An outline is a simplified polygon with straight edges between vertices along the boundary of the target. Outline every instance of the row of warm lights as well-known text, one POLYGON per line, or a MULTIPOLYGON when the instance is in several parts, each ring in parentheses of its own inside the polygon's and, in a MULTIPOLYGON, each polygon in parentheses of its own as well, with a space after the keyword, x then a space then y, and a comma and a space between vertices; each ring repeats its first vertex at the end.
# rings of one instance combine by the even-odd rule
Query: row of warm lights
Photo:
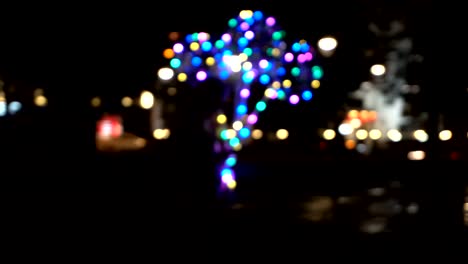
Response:
MULTIPOLYGON (((221 139, 225 140, 229 140, 236 139, 236 137, 244 130, 240 129, 225 129, 220 132, 220 135, 221 139)), ((274 134, 276 139, 281 140, 286 140, 289 136, 289 134, 288 130, 284 129, 278 129, 274 134)), ((262 130, 258 129, 254 129, 251 133, 251 138, 255 140, 258 140, 262 138, 264 134, 262 130)), ((239 148, 237 144, 233 144, 236 145, 232 147, 236 148, 239 148)))
MULTIPOLYGON (((18 112, 22 106, 21 102, 13 101, 8 103, 3 92, 0 92, 0 116, 4 116, 8 112, 11 114, 18 112)), ((149 109, 153 106, 154 102, 154 96, 151 92, 147 91, 143 91, 138 99, 140 107, 144 109, 149 109)), ((34 103, 36 106, 43 107, 47 106, 48 100, 43 94, 42 89, 36 89, 34 93, 34 103)), ((134 99, 128 96, 124 96, 121 101, 122 106, 127 107, 131 107, 134 103, 134 99)), ((173 73, 170 69, 164 68, 159 71, 160 78, 172 78, 166 75, 173 75, 173 73)), ((96 96, 91 99, 91 105, 94 107, 98 107, 101 105, 102 101, 100 97, 96 96)), ((269 98, 274 98, 273 89, 265 89, 265 96, 269 98)), ((177 93, 177 89, 174 87, 170 87, 167 91, 169 95, 173 96, 177 93)), ((311 85, 314 89, 320 87, 320 80, 313 80, 311 85)), ((287 83, 282 85, 287 86, 287 83)), ((370 114, 374 114, 371 111, 370 114)))
MULTIPOLYGON (((233 150, 238 151, 242 148, 242 144, 241 139, 251 138, 255 140, 261 139, 263 136, 263 132, 259 129, 253 129, 253 130, 249 127, 245 126, 243 122, 239 120, 233 122, 230 128, 226 127, 228 121, 227 116, 223 114, 219 114, 216 118, 216 122, 221 125, 218 129, 218 135, 221 140, 228 142, 230 146, 233 150)), ((289 132, 285 129, 280 129, 276 131, 276 138, 280 140, 284 140, 288 138, 289 132)), ((255 124, 258 119, 257 115, 252 114, 247 117, 247 122, 251 125, 255 124)))
MULTIPOLYGON (((140 95, 138 99, 138 104, 141 108, 145 109, 149 109, 153 107, 155 100, 153 93, 149 91, 143 91, 140 95)), ((135 104, 135 100, 128 96, 126 96, 121 99, 121 102, 122 106, 126 107, 130 107, 135 104)), ((96 107, 100 107, 102 103, 102 99, 100 97, 96 96, 91 99, 91 106, 96 107)), ((174 93, 175 95, 175 90, 174 93)))
MULTIPOLYGON (((107 119, 101 121, 98 125, 99 131, 103 131, 99 134, 102 134, 106 136, 111 137, 111 135, 122 135, 122 129, 121 122, 112 122, 107 119)), ((154 138, 159 140, 168 139, 171 133, 169 128, 159 128, 154 130, 152 134, 154 138)), ((278 129, 275 134, 277 140, 284 140, 288 138, 289 134, 288 130, 284 129, 278 129)), ((222 135, 228 139, 235 138, 238 132, 237 130, 233 129, 227 129, 222 135)), ((251 135, 253 139, 258 140, 263 137, 263 131, 259 129, 253 130, 251 135)))
POLYGON ((361 125, 368 123, 375 122, 377 119, 378 115, 377 111, 373 110, 358 110, 354 109, 349 111, 348 112, 345 119, 345 124, 344 129, 348 129, 345 127, 349 125, 355 129, 361 127, 361 125))
MULTIPOLYGON (((383 133, 377 129, 373 129, 369 131, 369 132, 363 129, 360 129, 354 134, 355 138, 349 138, 345 140, 344 145, 346 149, 352 150, 356 150, 361 153, 367 153, 369 148, 368 144, 362 142, 358 142, 368 138, 374 140, 378 140, 382 138, 383 133)), ((427 132, 421 129, 409 133, 412 139, 414 139, 420 142, 426 142, 429 138, 427 132)), ((410 160, 423 160, 426 156, 426 152, 422 150, 414 150, 408 152, 407 157, 410 160)), ((403 138, 403 133, 395 129, 387 132, 387 137, 390 141, 395 142, 400 142, 403 138)), ((452 137, 452 132, 449 130, 441 130, 438 135, 441 141, 449 141, 452 137)), ((336 132, 332 129, 327 129, 323 131, 322 136, 325 140, 333 140, 336 136, 336 132)))
MULTIPOLYGON (((6 97, 4 92, 0 91, 0 116, 4 116, 8 113, 13 115, 22 109, 23 105, 20 101, 8 101, 6 97)), ((153 107, 154 103, 154 95, 149 91, 143 91, 137 100, 137 104, 144 109, 149 109, 153 107)), ((37 89, 34 93, 33 104, 39 107, 46 107, 48 104, 48 99, 43 93, 42 89, 37 89)), ((130 107, 135 104, 135 99, 128 96, 126 96, 121 99, 122 106, 126 107, 130 107)), ((95 107, 99 107, 102 103, 102 99, 98 96, 92 98, 90 102, 91 106, 95 107)), ((175 87, 168 88, 168 94, 174 96, 177 91, 175 87)))
MULTIPOLYGON (((234 173, 232 168, 235 164, 236 160, 235 154, 231 154, 226 160, 221 173, 221 177, 224 184, 230 189, 234 189, 236 186, 236 182, 233 177, 234 173)), ((425 151, 421 150, 414 150, 407 153, 407 159, 416 161, 425 159, 426 155, 425 151)), ((159 140, 166 139, 171 135, 169 129, 156 129, 153 133, 154 138, 159 140)), ((276 138, 280 140, 285 140, 288 136, 288 131, 284 129, 279 129, 276 133, 276 138)), ((262 138, 263 134, 262 130, 254 130, 252 138, 257 140, 262 138)), ((235 131, 230 130, 230 137, 233 138, 235 137, 235 131)), ((349 148, 349 144, 346 144, 347 148, 349 148)), ((357 145, 354 143, 354 148, 357 145)), ((239 150, 238 148, 234 150, 239 150)))
MULTIPOLYGON (((159 140, 168 139, 170 136, 170 130, 166 128, 162 129, 163 128, 159 129, 155 129, 153 132, 153 136, 154 138, 159 140)), ((228 130, 223 130, 221 137, 226 140, 234 139, 237 135, 240 132, 234 129, 226 129, 228 130)), ((278 129, 274 134, 276 139, 281 140, 285 140, 289 137, 289 133, 288 130, 284 129, 278 129)), ((262 130, 258 129, 254 129, 251 134, 252 139, 257 140, 263 139, 264 133, 262 130)), ((238 147, 238 150, 240 150, 240 147, 238 147)))
MULTIPOLYGON (((23 105, 20 101, 10 101, 8 102, 6 98, 2 92, 0 92, 0 116, 4 116, 8 114, 14 115, 15 114, 22 109, 23 105)), ((139 99, 139 106, 144 109, 149 109, 153 106, 154 102, 154 97, 152 93, 148 91, 144 91, 139 99)), ((38 95, 34 97, 34 105, 41 107, 46 107, 48 103, 48 98, 43 95, 38 95)), ((128 96, 124 96, 121 101, 122 106, 127 107, 131 107, 134 103, 135 100, 128 96)), ((97 107, 101 106, 102 102, 101 98, 96 96, 92 98, 90 103, 92 107, 97 107)))
MULTIPOLYGON (((373 129, 369 130, 363 129, 352 130, 345 124, 341 124, 338 129, 338 133, 344 136, 348 136, 354 133, 355 138, 358 140, 363 140, 367 139, 378 140, 383 138, 384 134, 383 132, 377 129, 373 129)), ((410 137, 420 142, 428 142, 429 136, 425 130, 421 129, 410 132, 410 137)), ((404 136, 404 133, 396 129, 391 129, 385 133, 386 137, 390 140, 394 142, 398 142, 402 140, 404 136)), ((443 141, 447 141, 451 139, 453 135, 451 130, 445 130, 439 131, 438 136, 439 140, 443 141)), ((337 134, 335 130, 331 129, 325 129, 322 133, 322 137, 326 140, 333 140, 337 134)))

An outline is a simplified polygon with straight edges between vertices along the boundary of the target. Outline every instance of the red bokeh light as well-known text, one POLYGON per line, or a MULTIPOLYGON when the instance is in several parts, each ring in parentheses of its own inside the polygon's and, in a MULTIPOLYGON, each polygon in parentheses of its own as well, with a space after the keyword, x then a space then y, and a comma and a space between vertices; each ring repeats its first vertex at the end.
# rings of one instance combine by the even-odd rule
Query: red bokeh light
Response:
POLYGON ((103 138, 117 138, 123 135, 123 129, 121 117, 116 115, 104 115, 97 123, 96 132, 98 137, 103 138))

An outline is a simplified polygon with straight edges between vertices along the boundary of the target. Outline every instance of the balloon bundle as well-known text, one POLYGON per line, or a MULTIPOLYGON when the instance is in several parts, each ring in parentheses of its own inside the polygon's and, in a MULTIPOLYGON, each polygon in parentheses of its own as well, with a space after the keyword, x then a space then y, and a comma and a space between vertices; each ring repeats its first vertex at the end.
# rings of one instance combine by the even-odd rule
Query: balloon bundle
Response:
POLYGON ((193 87, 210 79, 215 79, 223 83, 222 107, 214 114, 215 124, 214 128, 218 142, 217 152, 225 154, 219 169, 222 188, 226 190, 234 190, 237 184, 234 169, 237 162, 236 152, 251 141, 256 132, 254 128, 262 114, 268 107, 268 102, 274 100, 282 100, 294 106, 302 101, 310 101, 314 95, 314 89, 318 88, 323 74, 322 68, 316 62, 316 51, 306 40, 295 41, 292 45, 287 45, 285 32, 278 26, 275 18, 271 16, 266 16, 260 11, 242 10, 237 17, 228 20, 228 30, 217 39, 205 32, 197 32, 182 36, 176 32, 169 38, 174 42, 171 48, 164 50, 163 55, 168 61, 168 67, 161 69, 166 72, 166 81, 171 81, 175 83, 187 83, 193 87))

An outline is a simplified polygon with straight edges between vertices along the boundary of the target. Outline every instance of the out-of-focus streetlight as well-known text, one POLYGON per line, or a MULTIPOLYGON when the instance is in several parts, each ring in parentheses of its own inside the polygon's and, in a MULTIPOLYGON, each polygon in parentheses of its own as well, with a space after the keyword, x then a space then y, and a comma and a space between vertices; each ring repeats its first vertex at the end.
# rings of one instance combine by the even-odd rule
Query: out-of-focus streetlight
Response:
POLYGON ((166 81, 171 80, 174 76, 174 71, 170 68, 165 67, 158 70, 158 75, 159 79, 166 81))
POLYGON ((140 106, 144 109, 150 109, 153 107, 154 103, 154 96, 151 92, 147 91, 143 91, 140 96, 140 106))
POLYGON ((370 71, 373 76, 381 76, 385 74, 386 72, 386 67, 382 64, 376 64, 371 66, 370 71))
POLYGON ((325 57, 329 57, 333 55, 337 47, 337 40, 333 37, 329 36, 321 38, 318 42, 319 53, 325 57))

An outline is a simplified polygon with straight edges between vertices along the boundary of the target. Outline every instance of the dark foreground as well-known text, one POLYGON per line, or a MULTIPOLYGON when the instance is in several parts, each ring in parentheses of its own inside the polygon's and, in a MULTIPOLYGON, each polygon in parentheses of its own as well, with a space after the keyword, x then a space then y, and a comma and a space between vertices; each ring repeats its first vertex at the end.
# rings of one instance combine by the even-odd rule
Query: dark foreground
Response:
POLYGON ((241 157, 237 169, 239 185, 235 192, 224 194, 216 191, 213 163, 192 159, 176 159, 145 153, 136 153, 129 155, 99 155, 83 162, 48 161, 48 166, 41 168, 38 160, 27 165, 9 163, 8 174, 3 174, 3 206, 7 222, 21 233, 35 234, 36 239, 48 234, 59 240, 83 240, 92 247, 101 249, 136 247, 142 250, 150 249, 162 251, 201 247, 210 252, 235 251, 237 256, 249 252, 272 257, 273 253, 297 252, 296 257, 315 253, 319 259, 330 260, 344 257, 336 252, 354 252, 356 260, 376 254, 395 256, 396 252, 406 252, 415 257, 419 254, 428 254, 423 249, 448 241, 461 245, 467 242, 467 229, 464 224, 463 207, 467 182, 463 175, 467 165, 462 161, 432 161, 412 162, 392 160, 322 160, 309 157, 279 159, 277 155, 259 157, 255 155, 241 157))

